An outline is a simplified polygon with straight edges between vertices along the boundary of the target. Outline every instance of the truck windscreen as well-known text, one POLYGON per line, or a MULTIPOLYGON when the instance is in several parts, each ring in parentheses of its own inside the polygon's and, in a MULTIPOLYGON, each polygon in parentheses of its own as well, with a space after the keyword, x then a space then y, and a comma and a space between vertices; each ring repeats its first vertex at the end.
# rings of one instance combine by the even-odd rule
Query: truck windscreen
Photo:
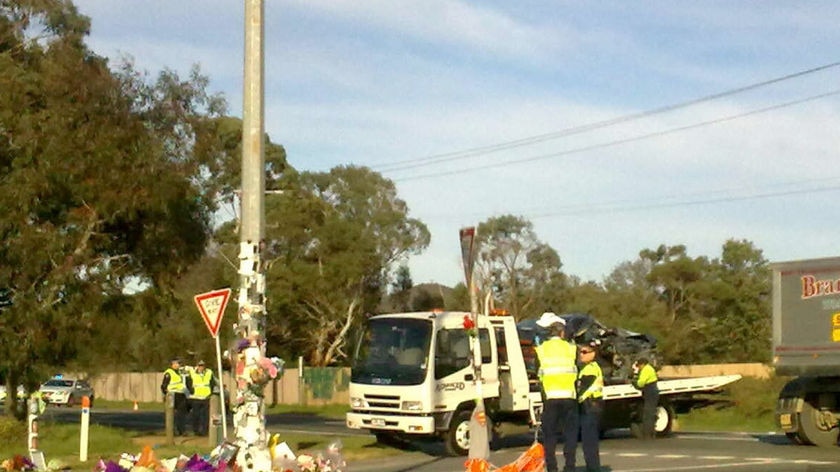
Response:
POLYGON ((423 383, 428 370, 429 349, 432 330, 432 321, 421 319, 389 318, 370 319, 358 345, 352 368, 351 381, 357 383, 387 385, 417 385, 423 383))

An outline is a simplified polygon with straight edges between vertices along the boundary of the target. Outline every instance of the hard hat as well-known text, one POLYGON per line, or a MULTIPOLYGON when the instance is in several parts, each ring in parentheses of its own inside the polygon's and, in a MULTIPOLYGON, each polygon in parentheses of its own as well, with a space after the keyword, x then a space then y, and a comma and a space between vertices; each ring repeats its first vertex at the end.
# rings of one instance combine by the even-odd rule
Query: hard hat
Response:
POLYGON ((543 328, 547 328, 555 324, 559 324, 565 326, 566 323, 564 319, 552 312, 544 312, 541 316, 536 323, 543 328))

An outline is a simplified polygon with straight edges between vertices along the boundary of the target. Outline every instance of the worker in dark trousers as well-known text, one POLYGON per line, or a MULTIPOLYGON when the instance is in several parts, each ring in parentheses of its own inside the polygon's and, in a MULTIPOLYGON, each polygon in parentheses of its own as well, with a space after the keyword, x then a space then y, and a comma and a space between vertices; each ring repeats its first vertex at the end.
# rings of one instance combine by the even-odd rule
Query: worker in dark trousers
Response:
POLYGON ((634 364, 633 369, 635 374, 632 382, 634 387, 642 392, 643 403, 641 439, 655 439, 655 424, 659 399, 658 378, 655 370, 646 358, 641 358, 634 364))
POLYGON ((189 407, 193 431, 198 436, 205 436, 208 434, 209 422, 209 407, 210 397, 215 387, 215 380, 212 370, 206 368, 203 360, 199 360, 195 368, 190 371, 190 376, 192 380, 192 393, 189 397, 189 407))
POLYGON ((596 344, 579 346, 578 353, 578 358, 580 366, 578 377, 577 392, 578 402, 580 406, 580 424, 582 445, 587 472, 601 472, 599 449, 600 422, 604 409, 603 391, 604 381, 602 370, 596 360, 596 344))
POLYGON ((180 359, 174 357, 170 362, 170 367, 165 370, 160 388, 165 397, 172 394, 174 401, 174 413, 175 433, 180 436, 184 436, 187 432, 188 408, 189 408, 187 396, 191 393, 192 387, 191 377, 181 368, 180 359))
POLYGON ((541 421, 546 472, 558 472, 558 466, 555 454, 557 444, 560 434, 564 436, 564 472, 571 472, 575 470, 576 454, 579 427, 578 416, 578 404, 576 398, 577 369, 576 364, 576 346, 565 338, 565 320, 553 313, 544 313, 536 323, 550 332, 549 339, 540 344, 536 349, 539 375, 544 403, 541 421))

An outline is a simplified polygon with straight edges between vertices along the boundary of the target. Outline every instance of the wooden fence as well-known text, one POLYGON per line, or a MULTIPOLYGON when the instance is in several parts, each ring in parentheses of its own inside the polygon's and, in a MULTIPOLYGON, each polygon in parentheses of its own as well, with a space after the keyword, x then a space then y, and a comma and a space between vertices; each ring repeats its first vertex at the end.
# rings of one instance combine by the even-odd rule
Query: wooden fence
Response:
MULTIPOLYGON (((299 404, 318 405, 349 402, 348 388, 350 377, 350 368, 332 367, 321 368, 304 367, 302 376, 297 368, 286 369, 283 376, 267 384, 264 391, 267 404, 299 404)), ((108 373, 95 376, 90 379, 96 393, 96 398, 106 400, 148 402, 163 402, 163 396, 160 390, 162 371, 148 373, 108 373)), ((708 376, 713 375, 741 374, 745 377, 768 378, 772 375, 772 368, 763 364, 753 363, 751 364, 733 364, 669 366, 663 366, 659 372, 660 377, 667 378, 708 376)), ((230 392, 236 390, 232 381, 226 373, 225 383, 230 392)))

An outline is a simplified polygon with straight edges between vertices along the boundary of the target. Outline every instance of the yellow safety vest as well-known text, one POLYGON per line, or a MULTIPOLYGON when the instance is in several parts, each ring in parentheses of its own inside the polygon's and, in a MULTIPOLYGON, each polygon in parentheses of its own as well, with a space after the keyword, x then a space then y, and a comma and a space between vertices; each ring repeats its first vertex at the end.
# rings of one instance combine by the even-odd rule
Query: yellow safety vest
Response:
POLYGON ((540 363, 539 376, 547 399, 576 399, 576 392, 575 383, 577 378, 576 355, 576 345, 557 337, 544 341, 536 350, 540 363))
POLYGON ((193 393, 190 398, 201 399, 209 398, 212 392, 210 386, 213 375, 211 369, 205 369, 205 371, 201 374, 194 370, 190 373, 193 383, 193 393))
POLYGON ((602 398, 603 394, 604 380, 602 371, 598 363, 593 361, 584 366, 579 373, 579 377, 588 376, 595 376, 595 381, 583 392, 579 398, 579 402, 582 402, 589 398, 596 399, 602 398))
POLYGON ((649 364, 645 364, 641 369, 638 376, 636 383, 639 389, 643 388, 645 386, 658 381, 658 377, 657 376, 654 368, 649 364))
POLYGON ((177 371, 171 368, 169 368, 164 372, 169 374, 170 380, 167 386, 167 393, 186 393, 186 385, 183 376, 177 371))

